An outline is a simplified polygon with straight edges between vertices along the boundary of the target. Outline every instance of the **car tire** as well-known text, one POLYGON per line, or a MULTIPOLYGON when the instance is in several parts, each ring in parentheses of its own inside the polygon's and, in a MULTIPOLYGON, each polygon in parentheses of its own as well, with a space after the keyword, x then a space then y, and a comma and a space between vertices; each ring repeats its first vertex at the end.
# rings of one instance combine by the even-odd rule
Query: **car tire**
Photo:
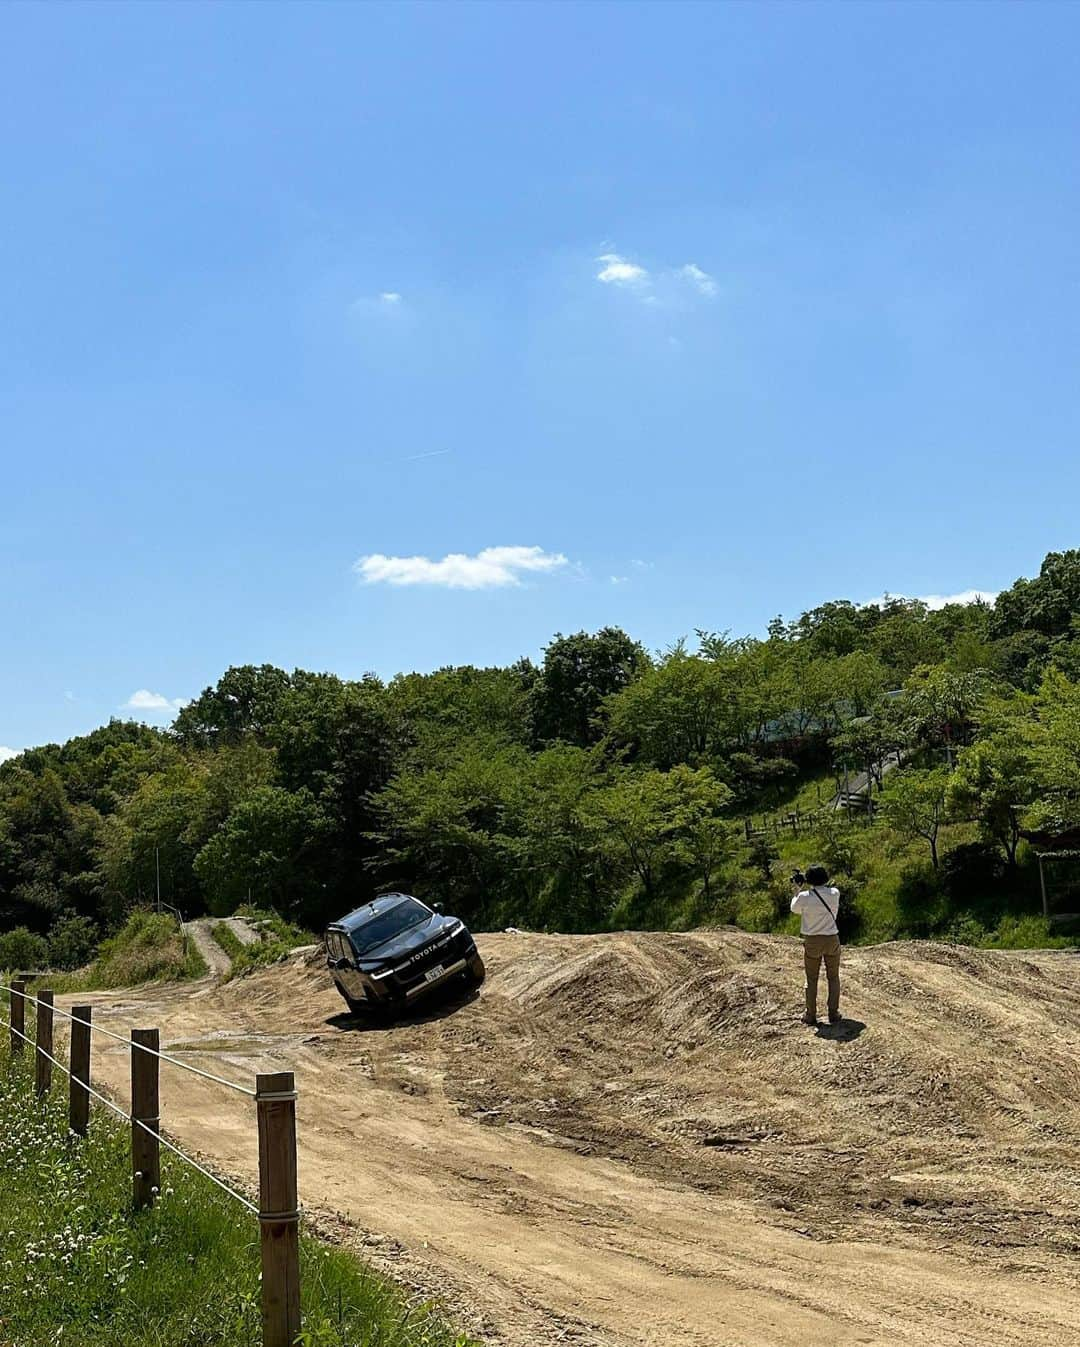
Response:
POLYGON ((484 982, 486 975, 486 969, 482 958, 478 953, 474 953, 468 960, 466 976, 470 984, 475 987, 479 987, 484 982))
POLYGON ((367 1008, 367 1003, 364 1001, 356 1001, 339 988, 339 991, 348 1008, 350 1014, 358 1015, 364 1012, 367 1008))
POLYGON ((400 1018, 406 1007, 406 1003, 398 998, 391 998, 386 1000, 374 1001, 368 1004, 369 1012, 376 1023, 385 1026, 391 1025, 400 1018))

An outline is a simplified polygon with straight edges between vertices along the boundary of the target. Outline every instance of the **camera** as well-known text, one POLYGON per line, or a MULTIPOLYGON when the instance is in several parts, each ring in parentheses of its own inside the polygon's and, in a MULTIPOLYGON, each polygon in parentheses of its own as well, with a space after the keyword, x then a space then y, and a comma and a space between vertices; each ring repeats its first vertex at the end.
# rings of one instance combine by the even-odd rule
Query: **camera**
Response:
POLYGON ((806 876, 803 871, 797 869, 790 875, 790 881, 793 885, 806 883, 806 876))

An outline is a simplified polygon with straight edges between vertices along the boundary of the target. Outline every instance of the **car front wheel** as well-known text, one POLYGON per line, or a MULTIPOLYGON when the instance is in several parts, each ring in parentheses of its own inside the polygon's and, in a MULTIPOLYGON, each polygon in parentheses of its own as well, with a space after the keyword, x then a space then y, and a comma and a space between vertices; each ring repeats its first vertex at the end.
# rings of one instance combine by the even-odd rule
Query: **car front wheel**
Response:
POLYGON ((355 1000, 339 988, 339 992, 346 1004, 350 1013, 354 1015, 360 1015, 367 1007, 366 1001, 360 1000, 355 1000))
POLYGON ((468 959, 467 974, 469 982, 474 986, 479 986, 484 982, 486 975, 486 969, 482 958, 479 953, 475 953, 468 959))

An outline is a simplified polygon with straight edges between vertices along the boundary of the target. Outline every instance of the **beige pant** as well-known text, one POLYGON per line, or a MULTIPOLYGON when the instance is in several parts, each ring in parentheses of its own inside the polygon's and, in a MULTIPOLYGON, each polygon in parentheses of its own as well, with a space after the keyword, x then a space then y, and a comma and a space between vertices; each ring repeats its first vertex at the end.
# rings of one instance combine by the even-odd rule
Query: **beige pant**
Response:
POLYGON ((806 985, 806 1013, 808 1018, 816 1018, 817 991, 821 962, 825 963, 828 987, 828 1011, 830 1019, 839 1017, 840 987, 839 965, 840 961, 840 941, 838 935, 803 936, 806 985))

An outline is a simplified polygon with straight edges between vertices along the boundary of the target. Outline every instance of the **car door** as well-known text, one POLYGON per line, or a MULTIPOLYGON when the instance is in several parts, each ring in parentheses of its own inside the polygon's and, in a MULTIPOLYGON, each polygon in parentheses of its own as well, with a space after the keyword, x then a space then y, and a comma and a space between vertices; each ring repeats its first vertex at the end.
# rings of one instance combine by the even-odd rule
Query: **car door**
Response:
POLYGON ((340 964, 333 968, 334 976, 342 990, 353 1000, 363 1000, 366 996, 364 981, 355 966, 355 954, 346 936, 339 932, 330 932, 327 937, 328 958, 340 964))

